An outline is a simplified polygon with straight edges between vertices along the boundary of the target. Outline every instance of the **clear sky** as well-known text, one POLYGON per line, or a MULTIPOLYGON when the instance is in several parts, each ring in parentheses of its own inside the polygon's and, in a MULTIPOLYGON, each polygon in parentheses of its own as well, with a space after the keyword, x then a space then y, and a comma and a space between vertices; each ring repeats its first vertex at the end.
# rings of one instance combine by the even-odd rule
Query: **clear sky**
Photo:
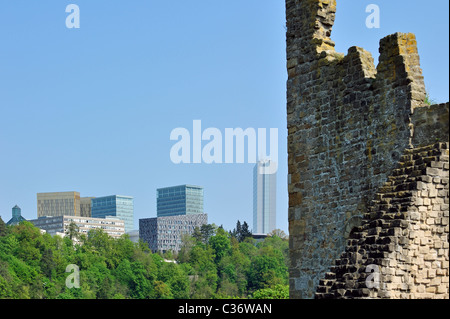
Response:
MULTIPOLYGON (((37 217, 36 192, 77 191, 83 196, 129 195, 135 197, 135 229, 139 218, 156 217, 156 188, 185 184, 202 185, 205 190, 205 210, 209 215, 209 221, 231 230, 238 219, 252 226, 253 164, 174 164, 170 159, 170 150, 175 142, 170 140, 170 131, 181 126, 192 132, 193 120, 201 120, 203 129, 213 126, 223 132, 227 128, 278 128, 279 163, 277 192, 277 227, 287 232, 288 222, 286 119, 285 15, 284 0, 132 0, 67 0, 3 0, 0 5, 0 214, 5 221, 11 219, 11 208, 17 204, 22 208, 22 215, 29 220, 37 217), (66 29, 66 5, 76 3, 80 9, 80 29, 66 29)), ((428 1, 418 0, 340 0, 332 37, 339 52, 346 53, 349 47, 356 45, 371 51, 377 64, 379 39, 396 31, 416 33, 426 85, 432 99, 446 103, 449 99, 449 2, 445 0, 428 1), (380 29, 366 29, 366 6, 372 2, 380 7, 380 29)))

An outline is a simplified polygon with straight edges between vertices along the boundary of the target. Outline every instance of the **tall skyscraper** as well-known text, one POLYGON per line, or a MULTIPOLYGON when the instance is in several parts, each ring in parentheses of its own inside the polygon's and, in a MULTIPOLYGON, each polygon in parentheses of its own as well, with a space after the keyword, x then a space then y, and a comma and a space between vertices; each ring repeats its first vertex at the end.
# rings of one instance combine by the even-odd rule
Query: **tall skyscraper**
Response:
POLYGON ((134 208, 133 197, 117 195, 105 196, 107 197, 92 198, 91 214, 93 218, 105 218, 108 216, 114 216, 123 220, 125 224, 125 232, 133 231, 134 223, 134 208))
POLYGON ((80 193, 72 191, 70 192, 64 192, 42 193, 37 193, 37 207, 38 217, 51 216, 55 217, 58 216, 80 216, 80 193))
POLYGON ((163 217, 180 215, 203 214, 203 187, 190 185, 182 185, 157 189, 157 217, 163 217))
POLYGON ((270 174, 264 174, 264 167, 268 167, 272 161, 268 160, 258 161, 254 168, 253 175, 253 234, 268 234, 276 228, 276 173, 270 174))

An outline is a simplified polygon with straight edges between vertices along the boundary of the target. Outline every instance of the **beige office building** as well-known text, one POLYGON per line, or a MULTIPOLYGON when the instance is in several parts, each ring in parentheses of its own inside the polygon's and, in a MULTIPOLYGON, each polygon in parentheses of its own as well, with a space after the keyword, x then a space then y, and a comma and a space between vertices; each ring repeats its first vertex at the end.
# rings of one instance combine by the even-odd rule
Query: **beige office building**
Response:
POLYGON ((59 216, 73 216, 92 217, 91 200, 96 197, 81 197, 79 192, 72 191, 70 192, 63 192, 41 193, 37 193, 37 207, 38 217, 50 216, 54 217, 59 216))
POLYGON ((43 193, 37 193, 37 209, 38 217, 51 216, 55 217, 58 216, 81 216, 80 201, 80 193, 72 191, 73 192, 65 192, 43 193))

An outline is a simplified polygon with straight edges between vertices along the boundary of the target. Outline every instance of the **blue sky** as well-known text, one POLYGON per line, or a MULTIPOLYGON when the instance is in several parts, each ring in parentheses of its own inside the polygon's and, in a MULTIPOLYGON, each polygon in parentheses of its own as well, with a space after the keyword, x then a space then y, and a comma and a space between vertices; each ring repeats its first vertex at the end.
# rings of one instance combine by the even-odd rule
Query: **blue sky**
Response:
MULTIPOLYGON (((277 193, 277 227, 287 232, 288 224, 286 121, 285 16, 284 1, 268 0, 135 0, 131 1, 43 0, 7 0, 0 4, 0 214, 6 222, 11 216, 11 208, 17 204, 21 207, 23 216, 28 219, 36 218, 36 192, 77 191, 83 196, 129 195, 135 197, 135 228, 139 218, 156 217, 156 188, 182 184, 202 185, 205 190, 205 210, 209 215, 209 221, 230 229, 234 227, 237 220, 247 221, 252 228, 252 164, 173 164, 170 159, 170 132, 179 126, 192 131, 193 120, 201 119, 203 128, 214 127, 224 132, 225 128, 278 128, 279 144, 279 163, 277 193), (65 7, 73 2, 80 7, 81 29, 67 29, 65 7)), ((439 0, 430 2, 414 0, 378 1, 340 0, 332 36, 337 51, 346 53, 350 46, 359 45, 372 53, 377 64, 379 39, 396 31, 416 33, 426 86, 432 98, 438 102, 449 101, 448 49, 449 1, 439 0), (381 26, 378 30, 365 28, 366 6, 371 3, 377 4, 381 11, 381 26)))

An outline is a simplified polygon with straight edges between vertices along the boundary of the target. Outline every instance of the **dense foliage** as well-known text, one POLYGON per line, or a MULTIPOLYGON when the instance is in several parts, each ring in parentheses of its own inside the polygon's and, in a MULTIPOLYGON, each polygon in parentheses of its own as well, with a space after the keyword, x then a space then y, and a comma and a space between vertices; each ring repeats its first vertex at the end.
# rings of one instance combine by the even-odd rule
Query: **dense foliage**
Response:
POLYGON ((277 233, 256 244, 252 238, 244 236, 249 233, 240 226, 235 230, 228 232, 214 225, 206 225, 192 235, 183 237, 183 249, 176 256, 170 252, 163 255, 150 252, 145 242, 134 243, 125 235, 118 239, 113 239, 100 230, 92 230, 88 236, 75 236, 72 229, 70 235, 63 238, 42 233, 28 221, 15 226, 6 226, 0 217, 0 298, 64 299, 75 298, 100 299, 146 298, 155 299, 174 298, 178 299, 197 298, 288 298, 287 281, 287 259, 288 243, 283 233, 277 233), (66 267, 71 264, 79 266, 79 288, 68 288, 65 281, 71 273, 66 273, 66 267), (73 237, 79 237, 75 242, 73 237))

